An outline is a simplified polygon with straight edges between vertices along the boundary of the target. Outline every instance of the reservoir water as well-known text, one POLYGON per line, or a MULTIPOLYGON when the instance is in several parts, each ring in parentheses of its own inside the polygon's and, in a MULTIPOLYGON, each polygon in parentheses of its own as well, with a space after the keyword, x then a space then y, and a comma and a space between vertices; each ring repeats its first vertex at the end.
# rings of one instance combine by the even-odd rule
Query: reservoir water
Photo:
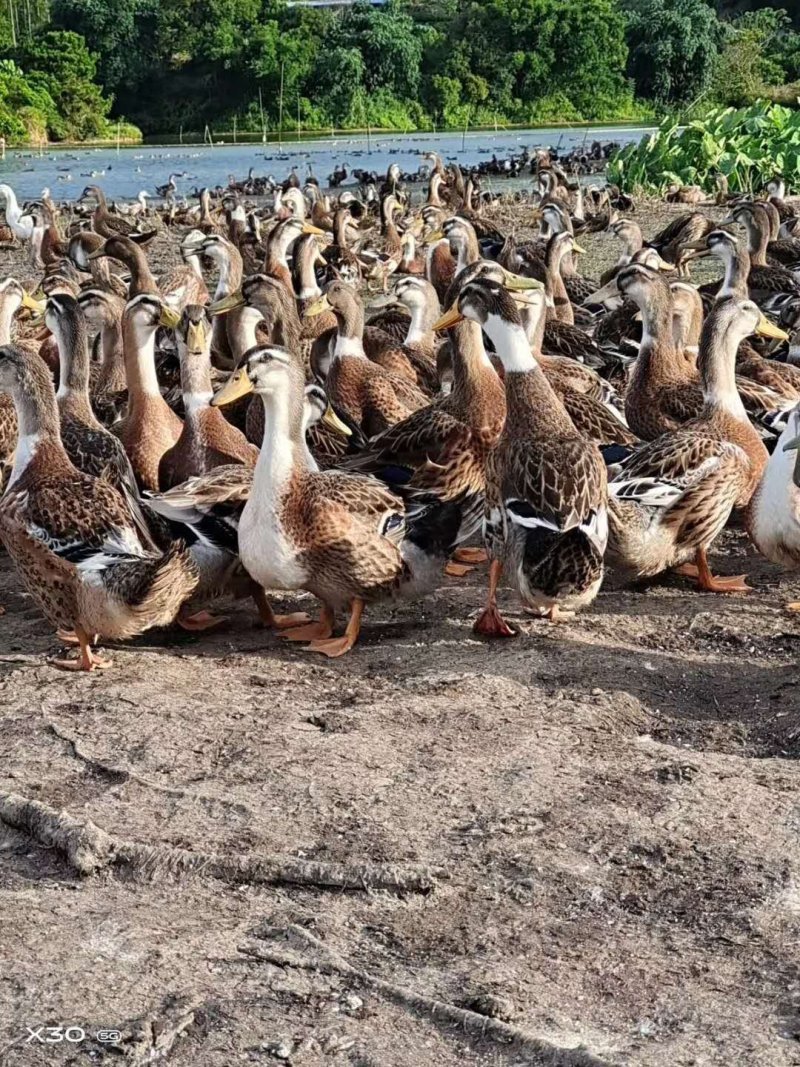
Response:
POLYGON ((519 154, 524 147, 560 146, 562 151, 597 140, 627 143, 649 132, 648 127, 592 127, 494 131, 488 130, 466 133, 433 133, 352 135, 315 140, 284 139, 281 146, 274 139, 266 143, 195 145, 142 145, 120 148, 76 148, 9 151, 0 166, 0 181, 10 184, 21 199, 37 198, 47 186, 56 200, 75 200, 87 184, 99 184, 111 199, 134 198, 142 189, 151 194, 168 180, 170 173, 178 173, 178 194, 189 195, 196 187, 226 185, 229 177, 244 178, 252 166, 256 175, 270 175, 282 181, 293 165, 304 180, 309 165, 322 186, 337 164, 382 173, 395 161, 405 173, 418 170, 424 153, 435 149, 447 160, 454 160, 463 166, 519 154))

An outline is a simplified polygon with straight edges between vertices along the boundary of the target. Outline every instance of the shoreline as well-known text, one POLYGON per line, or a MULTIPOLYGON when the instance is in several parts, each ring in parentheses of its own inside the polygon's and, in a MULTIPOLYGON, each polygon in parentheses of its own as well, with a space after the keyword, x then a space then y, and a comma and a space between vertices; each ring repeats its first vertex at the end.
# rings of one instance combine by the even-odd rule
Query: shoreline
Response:
POLYGON ((233 131, 221 131, 219 135, 212 134, 212 143, 203 140, 200 133, 184 135, 183 140, 167 140, 172 134, 145 135, 141 140, 121 139, 118 143, 116 138, 86 141, 53 142, 42 146, 25 143, 5 146, 8 153, 46 154, 55 151, 73 151, 81 149, 107 149, 158 148, 271 147, 285 149, 298 144, 328 143, 345 138, 354 138, 368 140, 372 137, 388 135, 415 138, 461 135, 468 139, 482 133, 511 134, 521 131, 539 132, 556 131, 595 131, 599 133, 627 132, 638 129, 645 131, 655 128, 654 124, 635 121, 574 123, 563 121, 532 127, 526 124, 487 125, 470 127, 466 132, 458 128, 419 129, 402 131, 392 127, 370 128, 336 129, 332 133, 321 130, 301 131, 299 138, 296 130, 284 131, 280 137, 278 131, 268 131, 265 142, 258 133, 237 132, 235 142, 233 131))

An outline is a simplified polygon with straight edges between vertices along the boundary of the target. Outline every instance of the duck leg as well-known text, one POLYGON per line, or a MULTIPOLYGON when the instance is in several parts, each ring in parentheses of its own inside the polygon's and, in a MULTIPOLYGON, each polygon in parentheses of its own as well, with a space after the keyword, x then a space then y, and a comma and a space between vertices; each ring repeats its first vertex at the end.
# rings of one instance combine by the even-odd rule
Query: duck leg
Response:
POLYGON ((713 577, 707 559, 706 549, 698 548, 695 559, 698 573, 697 580, 698 588, 704 591, 723 593, 752 591, 745 581, 746 575, 730 577, 713 577))
POLYGON ((329 606, 324 604, 321 613, 319 621, 310 623, 306 625, 291 628, 280 634, 280 638, 294 642, 324 640, 331 637, 335 618, 333 610, 329 606))
POLYGON ((451 560, 444 566, 444 572, 447 576, 456 577, 463 577, 472 571, 475 567, 451 560))
POLYGON ((76 671, 91 671, 95 669, 105 669, 112 666, 112 661, 96 655, 91 648, 92 636, 86 633, 83 629, 76 625, 74 629, 80 648, 79 659, 57 659, 52 661, 53 666, 63 670, 76 671))
POLYGON ((497 588, 503 567, 502 563, 498 560, 493 560, 490 566, 489 575, 489 586, 486 606, 474 624, 473 631, 478 634, 489 637, 511 637, 516 636, 516 632, 509 627, 498 610, 496 598, 497 588))
POLYGON ((356 596, 352 601, 350 618, 344 635, 339 638, 312 641, 305 649, 307 651, 318 652, 330 658, 337 658, 352 649, 356 642, 360 633, 361 619, 364 608, 364 601, 356 596))
POLYGON ((298 612, 285 615, 275 615, 264 590, 260 586, 253 590, 252 596, 257 608, 261 624, 266 628, 282 630, 300 626, 312 621, 310 616, 304 612, 298 612))

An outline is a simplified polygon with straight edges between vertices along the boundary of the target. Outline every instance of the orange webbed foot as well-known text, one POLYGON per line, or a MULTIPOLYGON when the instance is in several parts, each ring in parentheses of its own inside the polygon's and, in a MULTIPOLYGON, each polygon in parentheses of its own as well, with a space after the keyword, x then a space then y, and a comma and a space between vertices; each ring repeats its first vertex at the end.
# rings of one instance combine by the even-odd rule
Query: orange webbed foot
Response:
POLYGON ((451 560, 445 565, 444 572, 447 576, 460 578, 470 573, 474 568, 474 567, 455 562, 451 560))
POLYGON ((452 559, 460 563, 466 563, 476 565, 487 562, 488 558, 486 550, 482 548, 460 547, 455 550, 452 559))
POLYGON ((294 642, 298 642, 324 640, 330 638, 333 630, 331 625, 322 621, 311 622, 307 625, 297 626, 287 630, 279 635, 282 639, 294 642))
POLYGON ((341 637, 322 640, 313 641, 305 647, 304 651, 319 653, 324 655, 329 658, 337 658, 345 654, 351 650, 355 644, 355 640, 345 634, 341 637))
POLYGON ((719 577, 711 576, 697 583, 700 590, 725 594, 737 592, 747 592, 752 591, 752 587, 747 584, 745 575, 728 577, 719 577))
POLYGON ((189 616, 179 616, 176 621, 180 627, 188 631, 203 631, 215 628, 230 620, 228 616, 218 616, 206 611, 201 611, 189 616))
POLYGON ((518 636, 516 632, 505 622, 496 606, 495 604, 484 609, 474 624, 473 632, 482 636, 493 638, 506 638, 518 636))

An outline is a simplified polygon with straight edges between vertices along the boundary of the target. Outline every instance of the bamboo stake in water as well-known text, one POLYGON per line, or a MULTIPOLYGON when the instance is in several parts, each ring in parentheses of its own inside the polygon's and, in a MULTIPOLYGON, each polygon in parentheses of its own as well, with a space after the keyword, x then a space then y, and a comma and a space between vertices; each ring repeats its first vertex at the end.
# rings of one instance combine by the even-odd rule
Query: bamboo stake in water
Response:
POLYGON ((262 91, 259 86, 259 103, 262 133, 262 144, 266 144, 267 140, 267 136, 266 127, 263 104, 262 91))
POLYGON ((236 144, 237 142, 237 118, 238 117, 234 116, 233 121, 233 143, 236 144))
POLYGON ((285 73, 285 60, 281 65, 281 77, 280 84, 279 107, 279 151, 282 152, 282 131, 283 109, 284 71, 285 73))
POLYGON ((470 109, 468 106, 467 110, 464 129, 462 139, 462 153, 465 149, 465 145, 469 122, 470 113, 470 109))
POLYGON ((116 145, 116 150, 118 156, 120 152, 121 125, 119 120, 117 124, 116 145))
POLYGON ((300 115, 300 98, 298 94, 297 101, 297 140, 299 143, 300 139, 301 122, 300 115))

